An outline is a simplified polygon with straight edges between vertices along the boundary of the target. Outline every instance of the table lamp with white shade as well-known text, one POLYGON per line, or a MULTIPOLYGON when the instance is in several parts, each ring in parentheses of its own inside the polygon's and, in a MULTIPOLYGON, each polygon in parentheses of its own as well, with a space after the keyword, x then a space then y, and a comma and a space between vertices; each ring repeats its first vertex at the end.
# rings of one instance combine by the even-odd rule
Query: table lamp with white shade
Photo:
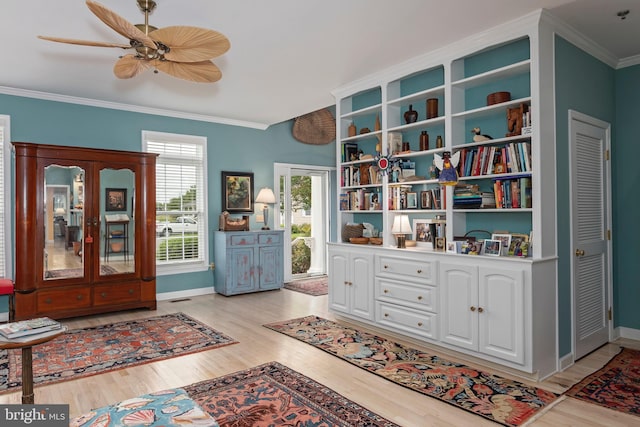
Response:
POLYGON ((409 221, 408 215, 404 214, 399 214, 395 216, 391 232, 396 236, 398 248, 406 248, 406 234, 411 234, 412 230, 409 221))
POLYGON ((263 203, 263 217, 264 225, 261 230, 268 230, 270 229, 267 224, 268 222, 268 204, 274 204, 276 200, 275 201, 275 196, 272 190, 267 187, 263 187, 259 192, 255 200, 256 203, 263 203))

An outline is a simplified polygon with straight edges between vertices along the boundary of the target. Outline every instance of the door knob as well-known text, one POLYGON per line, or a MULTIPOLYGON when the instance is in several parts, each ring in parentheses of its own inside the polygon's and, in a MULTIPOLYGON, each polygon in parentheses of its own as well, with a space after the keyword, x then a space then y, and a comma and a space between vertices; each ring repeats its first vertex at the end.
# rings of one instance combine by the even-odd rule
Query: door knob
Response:
POLYGON ((580 249, 576 249, 575 255, 578 257, 581 257, 585 255, 585 251, 580 249))

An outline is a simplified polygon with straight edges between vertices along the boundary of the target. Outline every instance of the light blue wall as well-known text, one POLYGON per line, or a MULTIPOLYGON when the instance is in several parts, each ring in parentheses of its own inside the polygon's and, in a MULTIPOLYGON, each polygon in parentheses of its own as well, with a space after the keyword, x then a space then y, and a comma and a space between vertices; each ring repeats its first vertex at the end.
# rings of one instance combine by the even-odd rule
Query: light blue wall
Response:
MULTIPOLYGON (((14 141, 120 150, 141 151, 141 130, 204 136, 208 138, 208 218, 210 230, 216 229, 221 208, 221 170, 254 172, 255 188, 273 185, 273 166, 275 162, 335 167, 335 142, 325 145, 309 145, 298 142, 291 136, 292 120, 271 126, 265 131, 241 127, 72 104, 0 94, 0 113, 11 117, 11 137, 14 141)), ((213 286, 213 273, 206 272, 166 276, 158 276, 156 289, 160 293, 213 286)), ((255 215, 251 215, 252 229, 256 227, 255 215)), ((332 208, 331 224, 335 224, 334 215, 335 209, 332 208)), ((212 231, 209 235, 211 249, 213 237, 212 231)), ((334 228, 331 235, 335 236, 334 228)))
POLYGON ((614 189, 613 230, 614 264, 614 322, 618 326, 640 330, 640 253, 631 242, 640 237, 640 200, 638 196, 640 183, 640 140, 638 128, 638 120, 640 116, 640 65, 616 70, 615 92, 616 106, 615 135, 612 146, 613 185, 614 189))
MULTIPOLYGON (((561 357, 571 352, 571 306, 570 273, 572 257, 570 250, 570 227, 571 221, 569 207, 570 196, 569 187, 568 109, 572 109, 610 123, 612 127, 612 145, 614 153, 622 144, 616 140, 615 111, 615 70, 579 49, 560 37, 556 37, 555 50, 556 69, 555 74, 556 96, 556 144, 558 225, 558 295, 559 353, 561 357)), ((614 178, 613 210, 616 212, 617 201, 614 178)), ((614 263, 614 288, 617 288, 615 265, 614 263)), ((616 172, 616 158, 614 157, 612 167, 616 172)), ((614 243, 617 236, 615 224, 614 225, 614 243)), ((614 256, 618 255, 614 246, 614 256)))

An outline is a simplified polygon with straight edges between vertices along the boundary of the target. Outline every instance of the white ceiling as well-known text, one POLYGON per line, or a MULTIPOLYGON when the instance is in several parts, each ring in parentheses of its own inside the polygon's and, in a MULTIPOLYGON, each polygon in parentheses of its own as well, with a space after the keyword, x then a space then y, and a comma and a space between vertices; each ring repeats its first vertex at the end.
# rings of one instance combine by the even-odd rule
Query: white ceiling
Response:
MULTIPOLYGON (((624 60, 640 54, 640 1, 634 0, 267 0, 156 0, 158 6, 150 17, 150 24, 160 28, 172 25, 188 25, 214 29, 226 35, 231 42, 231 50, 213 61, 222 69, 223 79, 213 84, 193 83, 148 71, 130 80, 118 80, 111 70, 122 50, 52 43, 35 38, 41 35, 120 43, 128 43, 93 15, 82 0, 3 0, 0 9, 0 38, 4 41, 2 66, 0 70, 0 92, 106 105, 211 121, 259 127, 265 127, 333 104, 332 90, 380 70, 541 8, 546 8, 603 48, 613 59, 624 60), (624 21, 615 14, 624 8, 631 11, 624 21)), ((99 0, 102 4, 134 24, 145 21, 134 0, 99 0)))

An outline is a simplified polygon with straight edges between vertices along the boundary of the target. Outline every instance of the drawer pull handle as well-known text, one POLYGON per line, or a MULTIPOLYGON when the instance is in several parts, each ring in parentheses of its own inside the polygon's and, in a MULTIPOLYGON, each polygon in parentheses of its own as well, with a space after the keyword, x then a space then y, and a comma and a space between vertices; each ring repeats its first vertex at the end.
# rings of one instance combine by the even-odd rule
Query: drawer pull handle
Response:
POLYGON ((424 298, 422 296, 418 296, 417 298, 418 300, 422 300, 424 298))
POLYGON ((386 313, 385 312, 384 317, 389 317, 389 315, 390 314, 386 313))
POLYGON ((102 298, 105 298, 107 296, 106 292, 102 292, 101 295, 102 298))
POLYGON ((481 313, 485 310, 481 307, 479 307, 478 310, 479 313, 481 313))
POLYGON ((421 268, 420 270, 419 268, 417 271, 418 274, 421 274, 422 272, 421 268))
POLYGON ((79 302, 81 300, 83 299, 83 295, 82 294, 78 294, 76 298, 79 302))
POLYGON ((384 289, 384 291, 383 291, 385 294, 389 292, 388 289, 384 289))
POLYGON ((471 306, 470 309, 473 313, 474 312, 476 311, 476 307, 475 306, 471 306))
POLYGON ((418 326, 421 327, 423 326, 423 323, 422 322, 418 322, 418 326))
POLYGON ((384 265, 384 269, 388 269, 389 268, 388 265, 384 265))
POLYGON ((47 298, 46 300, 45 298, 45 302, 46 304, 50 304, 52 303, 52 299, 51 298, 47 298))
POLYGON ((135 294, 134 293, 134 289, 129 289, 128 293, 131 295, 135 294))

